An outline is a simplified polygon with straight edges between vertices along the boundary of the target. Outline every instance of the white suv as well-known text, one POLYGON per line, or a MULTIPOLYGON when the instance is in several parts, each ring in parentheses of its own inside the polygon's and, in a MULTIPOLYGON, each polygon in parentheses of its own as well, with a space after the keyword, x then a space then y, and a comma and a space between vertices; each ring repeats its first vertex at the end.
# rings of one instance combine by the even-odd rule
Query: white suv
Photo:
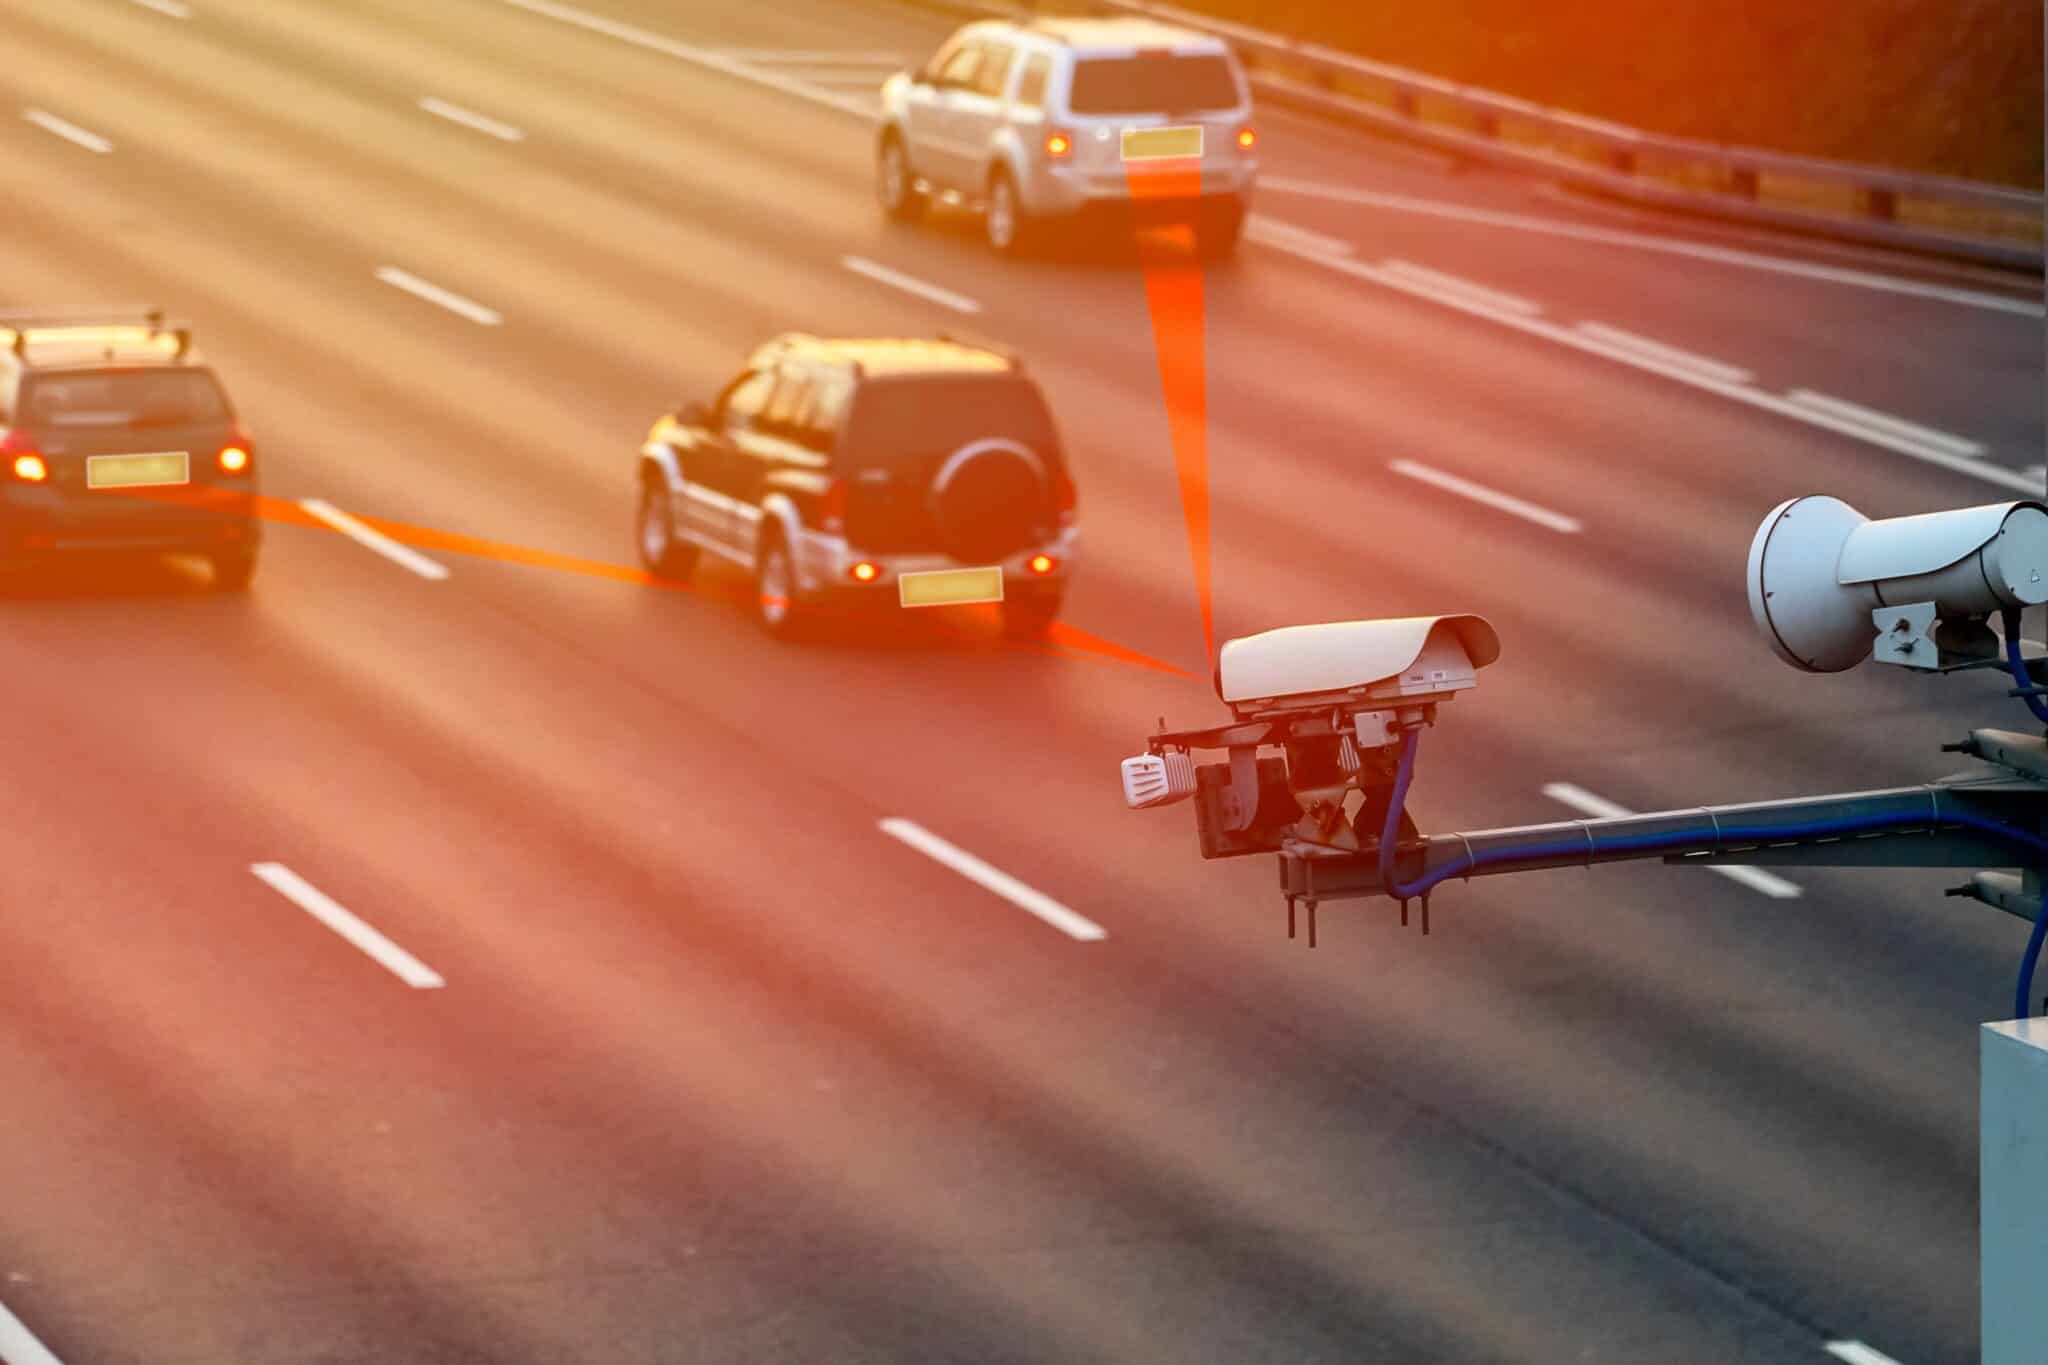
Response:
POLYGON ((920 71, 894 74, 882 85, 883 123, 877 147, 878 194, 886 211, 899 219, 916 219, 933 197, 983 210, 988 241, 1001 254, 1024 252, 1051 221, 1105 213, 1138 222, 1160 219, 1192 223, 1204 255, 1226 256, 1236 244, 1257 174, 1256 143, 1249 87, 1239 63, 1223 40, 1145 19, 1073 19, 973 22, 955 33, 920 71))

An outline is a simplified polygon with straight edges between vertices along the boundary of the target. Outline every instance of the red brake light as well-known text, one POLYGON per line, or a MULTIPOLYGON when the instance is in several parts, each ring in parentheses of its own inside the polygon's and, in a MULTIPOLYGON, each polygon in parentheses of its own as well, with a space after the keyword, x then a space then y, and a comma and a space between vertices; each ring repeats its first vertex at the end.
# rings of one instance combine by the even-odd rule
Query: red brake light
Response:
POLYGON ((820 511, 822 529, 835 532, 842 531, 848 504, 848 486, 844 480, 835 479, 827 487, 823 496, 820 511))
POLYGON ((848 572, 850 576, 859 582, 866 583, 875 581, 879 576, 880 571, 878 566, 868 561, 860 561, 851 566, 848 572))
POLYGON ((48 477, 47 465, 35 450, 28 431, 13 429, 0 434, 0 458, 6 459, 14 476, 26 482, 42 482, 48 477))
POLYGON ((216 454, 217 469, 224 474, 239 475, 248 472, 253 459, 253 444, 246 429, 238 423, 233 426, 227 440, 216 454))
POLYGON ((1250 150, 1257 144, 1257 135, 1255 129, 1250 126, 1245 126, 1239 130, 1236 136, 1236 142, 1238 147, 1243 150, 1250 150))
POLYGON ((1049 158, 1058 159, 1068 157, 1073 149, 1072 135, 1063 130, 1053 129, 1046 133, 1044 144, 1046 154, 1049 158))
POLYGON ((1049 555, 1040 553, 1031 557, 1027 564, 1029 571, 1034 574, 1043 575, 1050 573, 1056 566, 1057 562, 1049 555))

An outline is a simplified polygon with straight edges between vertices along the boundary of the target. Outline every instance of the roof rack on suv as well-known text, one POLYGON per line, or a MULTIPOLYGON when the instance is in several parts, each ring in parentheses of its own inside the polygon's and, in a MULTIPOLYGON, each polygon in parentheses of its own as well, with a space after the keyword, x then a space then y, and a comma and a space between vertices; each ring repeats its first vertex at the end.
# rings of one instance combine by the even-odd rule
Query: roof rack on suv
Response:
POLYGON ((188 323, 167 324, 163 307, 139 306, 132 308, 80 308, 76 309, 0 311, 0 330, 11 334, 10 349, 16 357, 25 359, 27 345, 32 332, 100 327, 145 326, 150 336, 169 335, 175 339, 175 357, 183 358, 190 350, 192 330, 188 323))
POLYGON ((956 330, 943 330, 936 333, 938 340, 950 344, 980 349, 1002 357, 1014 370, 1023 371, 1024 364, 1021 354, 1007 344, 967 332, 956 330))

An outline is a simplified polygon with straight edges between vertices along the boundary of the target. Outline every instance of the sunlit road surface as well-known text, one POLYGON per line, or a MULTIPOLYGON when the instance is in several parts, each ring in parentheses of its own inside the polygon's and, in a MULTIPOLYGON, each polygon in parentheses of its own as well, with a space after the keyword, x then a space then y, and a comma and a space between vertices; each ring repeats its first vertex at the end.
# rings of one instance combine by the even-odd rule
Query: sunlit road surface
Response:
MULTIPOLYGON (((251 594, 221 599, 183 564, 10 583, 1 605, 8 804, 0 1043, 0 1360, 101 1362, 1270 1361, 1973 1360, 1976 1337, 1975 1024, 2004 1010, 2024 924, 1939 896, 1953 875, 1796 871, 1797 897, 1652 864, 1449 886, 1425 941, 1384 905, 1331 906, 1315 953, 1287 939, 1267 860, 1202 864, 1187 811, 1124 813, 1114 768, 1152 726, 1219 716, 1205 682, 1099 655, 1007 648, 974 621, 774 646, 746 621, 739 575, 713 566, 691 593, 559 566, 631 563, 631 451, 655 412, 711 391, 766 334, 977 329, 1021 348, 1055 404, 1079 477, 1085 556, 1065 617, 1075 629, 1204 679, 1201 614, 1138 256, 997 263, 965 219, 885 227, 868 187, 875 54, 928 52, 944 21, 878 5, 192 0, 0 0, 0 102, 60 119, 106 152, 22 116, 0 120, 8 189, 0 304, 159 300, 195 322, 255 431, 269 495, 337 513, 274 526, 251 594), (376 527, 421 527, 536 552, 497 558, 398 541, 376 527)), ((1756 521, 1781 497, 1826 490, 1876 517, 1998 499, 2042 457, 2041 324, 2022 290, 1858 254, 1854 271, 1916 288, 1841 281, 1835 256, 1774 250, 1794 271, 1594 239, 1644 227, 1275 114, 1262 139, 1269 189, 1242 259, 1205 280, 1210 535, 1216 637, 1299 622, 1462 609, 1489 615, 1506 652, 1433 733, 1413 804, 1428 829, 1561 818, 1557 783, 1633 809, 1926 780, 1968 724, 2015 722, 1996 679, 1793 675, 1753 636, 1740 584, 1756 521)))

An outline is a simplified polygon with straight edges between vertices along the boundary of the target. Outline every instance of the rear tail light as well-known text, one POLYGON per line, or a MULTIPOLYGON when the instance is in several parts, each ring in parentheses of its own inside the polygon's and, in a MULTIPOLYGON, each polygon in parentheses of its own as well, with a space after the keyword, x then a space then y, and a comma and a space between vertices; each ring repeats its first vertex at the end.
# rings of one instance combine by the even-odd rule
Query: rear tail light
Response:
POLYGON ((1052 129, 1046 132, 1043 146, 1046 156, 1051 159, 1063 159, 1071 155, 1074 143, 1072 134, 1066 130, 1052 129))
POLYGON ((848 487, 845 481, 835 479, 828 486, 823 496, 820 511, 822 529, 831 532, 838 532, 843 530, 848 504, 848 487))
POLYGON ((1256 130, 1248 125, 1241 128, 1237 133, 1235 139, 1237 147, 1241 150, 1249 151, 1255 147, 1258 141, 1256 130))
POLYGON ((879 567, 871 562, 863 560, 852 565, 848 571, 850 577, 861 583, 869 583, 875 581, 880 575, 879 567))
POLYGON ((217 467, 223 474, 238 475, 248 472, 252 462, 252 445, 248 433, 238 425, 232 431, 227 442, 219 449, 216 459, 217 467))
POLYGON ((1051 555, 1040 553, 1032 556, 1027 563, 1028 570, 1035 575, 1045 575, 1051 573, 1057 566, 1057 562, 1051 555))
POLYGON ((48 478, 48 467, 35 449, 27 432, 15 428, 0 435, 0 458, 6 461, 14 477, 27 482, 42 482, 48 478))

